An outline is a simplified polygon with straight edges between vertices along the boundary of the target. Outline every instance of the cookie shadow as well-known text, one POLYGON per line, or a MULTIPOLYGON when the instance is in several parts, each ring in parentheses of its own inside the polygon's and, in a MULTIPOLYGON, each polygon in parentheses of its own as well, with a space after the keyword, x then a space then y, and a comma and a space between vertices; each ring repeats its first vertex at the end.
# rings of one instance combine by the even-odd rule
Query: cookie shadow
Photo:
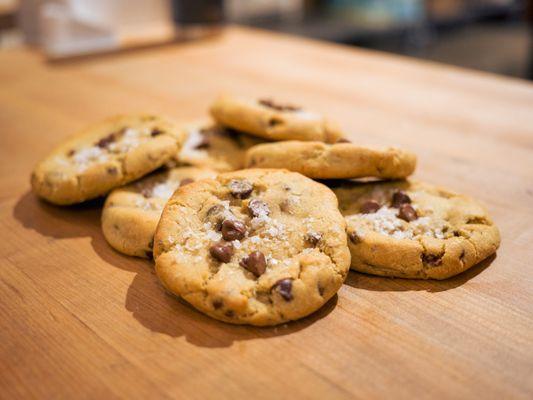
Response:
POLYGON ((101 210, 104 200, 100 199, 73 206, 61 207, 44 202, 28 191, 16 203, 13 212, 14 218, 27 229, 33 230, 46 237, 58 239, 89 237, 95 253, 110 266, 135 273, 134 277, 127 291, 125 307, 142 326, 153 332, 176 338, 183 337, 189 342, 197 346, 213 348, 230 346, 237 341, 260 339, 292 334, 313 324, 326 316, 334 309, 337 302, 337 295, 331 299, 318 311, 303 319, 274 327, 259 328, 251 326, 226 324, 206 316, 186 303, 169 294, 163 289, 156 276, 152 261, 124 255, 114 250, 106 241, 101 231, 100 224, 101 210))
POLYGON ((456 288, 464 284, 485 270, 496 258, 496 254, 494 254, 467 270, 453 277, 443 280, 423 280, 376 276, 358 272, 351 270, 345 282, 346 285, 358 289, 373 291, 415 291, 440 292, 456 288))
POLYGON ((190 343, 201 347, 218 348, 231 346, 234 342, 258 339, 262 339, 293 334, 311 325, 325 317, 335 308, 338 299, 337 294, 321 308, 309 316, 300 320, 272 327, 257 327, 246 325, 234 325, 218 321, 201 313, 184 301, 166 292, 159 283, 152 268, 152 271, 144 271, 136 275, 128 290, 126 301, 126 307, 142 325, 153 332, 173 337, 184 337, 190 343))

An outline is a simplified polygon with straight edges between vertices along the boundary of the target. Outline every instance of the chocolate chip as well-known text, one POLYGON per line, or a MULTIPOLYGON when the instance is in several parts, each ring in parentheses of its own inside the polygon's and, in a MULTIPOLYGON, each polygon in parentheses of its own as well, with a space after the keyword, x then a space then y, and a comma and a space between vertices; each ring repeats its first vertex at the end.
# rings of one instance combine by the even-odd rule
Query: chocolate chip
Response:
POLYGON ((404 192, 400 190, 394 193, 392 197, 392 207, 398 208, 403 204, 410 204, 411 202, 411 198, 404 192))
POLYGON ((220 231, 222 224, 223 219, 224 221, 224 215, 225 207, 220 204, 216 204, 208 209, 206 214, 206 218, 208 222, 209 222, 213 225, 215 230, 220 231))
POLYGON ((99 148, 106 149, 110 146, 109 145, 116 141, 121 134, 122 136, 123 130, 122 130, 115 132, 111 133, 97 141, 96 144, 99 148))
POLYGON ((151 136, 154 137, 155 137, 164 133, 163 131, 158 128, 153 128, 151 132, 151 136))
POLYGON ((261 99, 257 102, 262 105, 269 108, 279 111, 283 112, 287 111, 294 112, 292 111, 297 111, 301 109, 301 107, 299 107, 287 104, 283 104, 277 103, 270 99, 261 99))
POLYGON ((181 181, 179 186, 181 187, 191 183, 195 181, 194 180, 190 178, 186 178, 182 180, 181 181))
POLYGON ((308 232, 305 237, 305 240, 309 243, 314 246, 316 246, 322 238, 322 236, 320 233, 316 232, 308 232))
POLYGON ((235 314, 233 310, 229 310, 225 312, 225 316, 230 318, 234 317, 235 314))
POLYGON ((361 242, 361 238, 359 237, 355 231, 351 231, 353 232, 349 232, 348 236, 350 240, 353 244, 357 244, 361 242))
POLYGON ((286 301, 290 301, 293 299, 292 290, 292 279, 288 278, 284 279, 282 279, 278 281, 274 284, 273 288, 277 288, 278 291, 282 298, 286 301))
POLYGON ((149 260, 153 259, 153 252, 151 251, 145 251, 146 258, 151 259, 149 260))
POLYGON ((270 212, 268 205, 263 201, 259 199, 253 199, 249 202, 248 207, 248 209, 250 213, 251 216, 256 217, 269 216, 270 212))
POLYGON ((213 308, 216 310, 219 309, 223 306, 223 301, 219 299, 212 301, 213 308))
POLYGON ((422 259, 423 263, 428 264, 432 266, 438 266, 442 264, 442 256, 435 255, 429 254, 422 254, 422 259))
POLYGON ((118 171, 116 167, 112 166, 114 167, 109 167, 107 168, 107 172, 108 174, 113 176, 117 175, 118 171))
POLYGON ((268 124, 270 127, 274 127, 283 124, 283 120, 279 118, 273 117, 268 120, 268 124))
POLYGON ((336 143, 352 143, 349 139, 343 138, 339 138, 341 139, 338 139, 336 143))
POLYGON ((213 245, 208 249, 212 257, 221 262, 226 263, 230 261, 233 254, 233 247, 231 243, 220 242, 213 245))
POLYGON ((418 217, 416 210, 409 204, 402 204, 399 208, 399 210, 398 217, 408 222, 412 221, 417 219, 418 217))
POLYGON ((146 198, 150 198, 152 195, 152 188, 150 187, 143 187, 141 190, 141 194, 146 198))
POLYGON ((246 269, 251 272, 256 276, 261 276, 265 272, 266 268, 266 259, 263 253, 259 251, 254 251, 240 261, 240 265, 246 269))
POLYGON ((68 157, 72 157, 75 153, 75 151, 76 150, 72 149, 68 151, 67 154, 68 157))
POLYGON ((232 180, 229 185, 229 186, 231 193, 235 198, 242 199, 249 197, 253 190, 253 186, 249 181, 245 180, 232 180))
POLYGON ((373 200, 369 200, 362 204, 360 208, 361 213, 369 214, 370 213, 374 213, 378 211, 381 207, 379 203, 373 200))
POLYGON ((231 219, 227 219, 222 222, 221 230, 223 238, 228 241, 238 240, 242 239, 245 235, 246 231, 246 227, 243 222, 236 220, 231 219))

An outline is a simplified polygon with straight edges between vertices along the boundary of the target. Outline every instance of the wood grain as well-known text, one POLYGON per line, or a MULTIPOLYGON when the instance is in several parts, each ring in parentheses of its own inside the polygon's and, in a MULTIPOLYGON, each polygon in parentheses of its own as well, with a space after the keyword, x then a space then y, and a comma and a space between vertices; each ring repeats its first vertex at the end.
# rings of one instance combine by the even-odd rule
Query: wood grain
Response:
POLYGON ((533 279, 531 269, 533 233, 533 86, 526 82, 375 53, 240 28, 229 28, 222 37, 205 41, 61 63, 48 63, 31 50, 16 50, 0 53, 0 356, 0 398, 304 398, 533 398, 533 279), (419 153, 418 178, 475 196, 485 202, 502 232, 503 244, 497 256, 444 283, 378 278, 351 272, 339 294, 318 313, 301 321, 269 329, 232 326, 211 320, 162 292, 149 262, 119 255, 105 243, 99 225, 101 201, 63 209, 40 203, 29 191, 29 175, 35 162, 72 131, 110 114, 133 111, 159 111, 182 121, 203 116, 210 101, 222 90, 249 96, 271 96, 324 111, 341 122, 355 142, 376 145, 399 145, 419 153))

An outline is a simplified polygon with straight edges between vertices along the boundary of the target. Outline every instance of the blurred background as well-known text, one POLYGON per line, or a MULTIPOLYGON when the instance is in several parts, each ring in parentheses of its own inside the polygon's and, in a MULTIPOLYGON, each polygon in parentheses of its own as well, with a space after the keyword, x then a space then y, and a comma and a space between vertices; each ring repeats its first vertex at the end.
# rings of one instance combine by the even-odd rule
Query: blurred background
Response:
POLYGON ((179 40, 191 40, 219 33, 224 24, 233 23, 323 40, 385 51, 525 79, 533 79, 533 48, 531 23, 533 18, 533 0, 250 0, 0 0, 0 50, 29 44, 40 48, 51 59, 57 59, 151 45, 179 40))

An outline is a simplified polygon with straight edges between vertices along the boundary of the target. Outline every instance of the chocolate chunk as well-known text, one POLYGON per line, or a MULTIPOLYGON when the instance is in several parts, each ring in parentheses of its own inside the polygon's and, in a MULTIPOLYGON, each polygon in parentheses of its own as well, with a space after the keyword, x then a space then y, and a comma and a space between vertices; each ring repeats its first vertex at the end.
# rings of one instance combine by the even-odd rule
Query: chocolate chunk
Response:
POLYGON ((248 207, 248 209, 250 213, 251 216, 256 217, 269 216, 270 212, 268 205, 263 201, 259 199, 253 199, 249 202, 248 207))
POLYGON ((435 255, 429 254, 422 254, 422 259, 423 263, 428 264, 432 266, 438 266, 442 264, 442 256, 435 255))
POLYGON ((163 131, 158 128, 153 128, 151 132, 151 136, 154 137, 155 137, 164 133, 163 131))
POLYGON ((253 186, 249 181, 245 180, 232 180, 229 185, 230 190, 232 195, 236 198, 240 199, 244 199, 249 197, 253 190, 253 186))
POLYGON ((404 192, 400 190, 394 193, 392 197, 392 207, 397 208, 398 208, 403 204, 410 204, 411 202, 411 198, 404 192))
POLYGON ((350 240, 353 244, 357 244, 361 242, 361 238, 359 237, 355 231, 351 231, 353 232, 349 232, 348 236, 350 240))
POLYGON ((292 279, 288 278, 284 279, 282 279, 278 281, 274 284, 273 288, 277 288, 278 291, 282 298, 286 301, 290 301, 293 299, 292 290, 292 279))
POLYGON ((212 257, 221 262, 226 263, 230 261, 233 254, 233 247, 231 243, 220 242, 213 245, 208 249, 212 257))
POLYGON ((186 179, 181 180, 179 186, 180 187, 184 186, 193 182, 194 182, 194 180, 190 178, 184 178, 186 179))
POLYGON ((266 259, 263 253, 259 251, 254 251, 240 261, 240 265, 249 271, 253 273, 256 277, 260 276, 265 272, 266 268, 266 259))
POLYGON ((223 238, 228 241, 238 240, 242 239, 245 235, 246 231, 246 227, 243 222, 237 220, 227 219, 222 222, 221 230, 223 238))
POLYGON ((338 139, 336 143, 352 143, 349 139, 343 138, 339 138, 341 139, 338 139))
POLYGON ((365 214, 374 213, 378 211, 381 207, 379 203, 373 200, 369 200, 362 204, 360 208, 360 212, 365 214))
POLYGON ((299 107, 287 104, 283 104, 277 103, 270 99, 261 99, 257 102, 262 105, 269 108, 279 111, 284 112, 289 111, 287 112, 292 112, 301 110, 301 107, 299 107))
POLYGON ((418 217, 416 210, 409 204, 402 204, 399 208, 398 218, 400 218, 408 222, 416 220, 418 217))
POLYGON ((322 234, 321 234, 317 232, 308 232, 305 237, 305 240, 309 243, 314 246, 316 246, 322 238, 322 234))

